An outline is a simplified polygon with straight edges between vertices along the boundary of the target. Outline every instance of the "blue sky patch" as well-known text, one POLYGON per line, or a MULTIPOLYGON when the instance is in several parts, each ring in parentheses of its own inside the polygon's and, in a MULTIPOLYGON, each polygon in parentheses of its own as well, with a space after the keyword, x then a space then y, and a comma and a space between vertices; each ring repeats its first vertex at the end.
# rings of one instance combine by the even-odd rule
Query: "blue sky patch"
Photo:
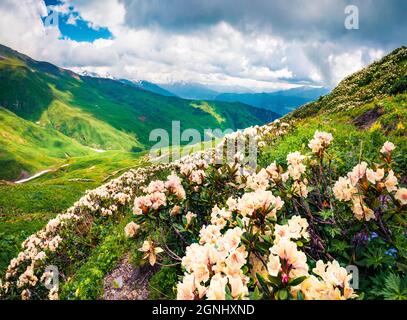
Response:
POLYGON ((61 33, 61 38, 65 39, 69 39, 80 42, 92 42, 97 39, 112 39, 113 36, 109 29, 105 27, 94 27, 91 21, 86 21, 81 17, 79 12, 76 11, 74 7, 69 7, 70 11, 67 13, 58 13, 57 19, 52 19, 55 15, 52 6, 57 6, 63 4, 63 1, 55 0, 46 0, 44 1, 49 10, 49 16, 45 17, 41 17, 45 25, 57 27, 57 26, 61 33))

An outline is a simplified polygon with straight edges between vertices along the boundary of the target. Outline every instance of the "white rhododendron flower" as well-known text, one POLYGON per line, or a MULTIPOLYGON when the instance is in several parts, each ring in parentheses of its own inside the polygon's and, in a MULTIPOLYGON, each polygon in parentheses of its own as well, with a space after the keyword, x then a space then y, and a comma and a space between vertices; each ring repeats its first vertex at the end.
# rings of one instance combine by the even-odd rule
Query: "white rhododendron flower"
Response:
POLYGON ((270 253, 268 269, 272 267, 273 274, 275 274, 277 270, 275 269, 278 265, 276 262, 275 257, 278 257, 280 261, 280 268, 277 273, 282 271, 282 279, 283 283, 287 283, 291 279, 307 275, 308 271, 307 259, 305 253, 297 250, 297 245, 293 242, 287 239, 280 239, 274 246, 270 248, 270 253))
POLYGON ((398 189, 395 195, 395 197, 402 205, 406 205, 407 203, 407 188, 402 188, 398 189))
POLYGON ((373 210, 366 206, 365 204, 359 196, 355 196, 357 197, 352 198, 352 210, 355 216, 358 220, 364 220, 368 221, 371 219, 376 219, 375 215, 373 210))
POLYGON ((395 145, 392 143, 388 141, 386 141, 380 151, 383 154, 389 154, 395 149, 395 145))
POLYGON ((396 191, 397 189, 398 181, 395 175, 394 174, 393 170, 390 170, 389 173, 384 182, 386 188, 388 192, 396 191))
POLYGON ((134 222, 129 222, 125 227, 125 231, 126 237, 132 238, 136 236, 140 228, 140 225, 139 225, 134 222))
POLYGON ((370 183, 375 184, 376 182, 380 182, 383 179, 385 171, 381 168, 380 168, 375 171, 371 169, 367 169, 366 172, 366 177, 370 183))
POLYGON ((277 212, 283 207, 284 203, 280 197, 273 196, 272 191, 258 190, 250 193, 245 193, 238 201, 237 205, 237 209, 242 216, 252 215, 256 212, 261 212, 262 214, 266 214, 270 217, 276 217, 277 212))
POLYGON ((310 141, 308 145, 310 149, 311 149, 313 153, 318 153, 322 150, 328 147, 333 139, 333 138, 332 134, 325 132, 316 131, 314 135, 314 138, 310 141))
POLYGON ((138 250, 145 253, 143 259, 149 259, 149 262, 151 266, 154 266, 157 260, 157 254, 162 253, 163 251, 163 249, 159 247, 156 247, 154 243, 150 240, 145 240, 143 243, 142 247, 138 250))
POLYGON ((191 224, 192 220, 198 216, 194 213, 190 212, 189 211, 186 215, 187 226, 191 224))
POLYGON ((359 180, 365 176, 367 168, 367 163, 365 162, 361 162, 360 164, 356 165, 350 173, 348 173, 348 177, 352 185, 355 186, 359 181, 359 180))

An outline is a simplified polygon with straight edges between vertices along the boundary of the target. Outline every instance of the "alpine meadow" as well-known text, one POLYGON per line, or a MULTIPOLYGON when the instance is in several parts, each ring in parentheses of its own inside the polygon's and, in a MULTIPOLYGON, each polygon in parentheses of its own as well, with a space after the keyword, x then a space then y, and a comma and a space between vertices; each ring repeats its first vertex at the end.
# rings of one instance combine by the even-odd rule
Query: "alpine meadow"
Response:
MULTIPOLYGON (((311 1, 306 3, 277 1, 165 1, 126 0, 82 1, 4 1, 0 6, 0 73, 0 300, 186 300, 347 300, 407 300, 407 91, 406 2, 395 0, 373 4, 366 1, 311 1)), ((170 314, 163 301, 147 312, 170 314)), ((182 318, 188 308, 172 305, 182 318)), ((239 310, 255 312, 256 307, 243 304, 239 310)), ((215 304, 210 306, 212 314, 219 313, 215 304)))

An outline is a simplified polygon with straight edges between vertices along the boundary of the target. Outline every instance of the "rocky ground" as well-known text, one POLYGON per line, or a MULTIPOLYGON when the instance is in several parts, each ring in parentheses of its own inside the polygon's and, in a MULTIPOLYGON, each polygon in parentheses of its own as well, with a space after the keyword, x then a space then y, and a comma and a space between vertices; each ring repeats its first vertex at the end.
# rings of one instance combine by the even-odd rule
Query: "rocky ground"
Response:
POLYGON ((149 295, 148 284, 148 279, 152 276, 152 271, 144 268, 134 267, 131 263, 128 255, 126 255, 119 263, 115 269, 109 274, 108 274, 104 280, 104 291, 103 300, 147 300, 149 295))

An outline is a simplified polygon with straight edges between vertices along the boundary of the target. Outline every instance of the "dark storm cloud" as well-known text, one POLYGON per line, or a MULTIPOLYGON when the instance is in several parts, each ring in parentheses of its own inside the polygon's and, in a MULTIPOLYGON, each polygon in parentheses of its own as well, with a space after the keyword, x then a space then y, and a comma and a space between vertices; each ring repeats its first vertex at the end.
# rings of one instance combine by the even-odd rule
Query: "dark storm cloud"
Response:
POLYGON ((152 0, 148 1, 138 0, 123 0, 126 6, 126 24, 135 28, 156 26, 165 29, 181 33, 190 32, 224 21, 244 32, 248 32, 252 30, 265 31, 290 40, 294 39, 302 41, 309 39, 323 41, 327 40, 331 41, 336 39, 347 43, 356 41, 385 48, 400 46, 406 42, 407 26, 406 20, 407 0, 298 0, 204 0, 152 0), (356 5, 359 9, 359 30, 347 30, 344 26, 345 13, 344 9, 348 4, 356 5))

